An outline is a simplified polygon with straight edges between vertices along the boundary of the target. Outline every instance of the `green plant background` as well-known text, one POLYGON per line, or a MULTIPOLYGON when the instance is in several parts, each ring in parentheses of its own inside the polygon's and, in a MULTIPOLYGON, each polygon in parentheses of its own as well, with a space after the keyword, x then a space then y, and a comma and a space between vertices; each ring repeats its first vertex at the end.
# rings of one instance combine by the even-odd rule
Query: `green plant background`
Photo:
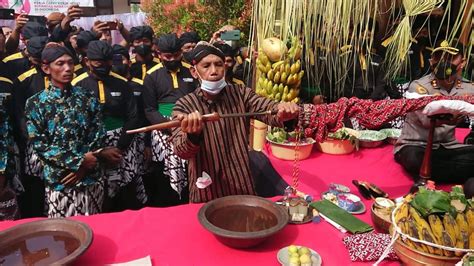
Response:
POLYGON ((235 26, 242 31, 241 40, 247 41, 249 34, 251 11, 251 0, 200 0, 195 4, 189 4, 173 5, 173 0, 153 0, 153 3, 144 9, 148 16, 149 22, 154 29, 158 37, 161 34, 173 32, 181 32, 191 30, 197 31, 203 40, 209 40, 212 36, 212 34, 223 26, 230 24, 235 26))

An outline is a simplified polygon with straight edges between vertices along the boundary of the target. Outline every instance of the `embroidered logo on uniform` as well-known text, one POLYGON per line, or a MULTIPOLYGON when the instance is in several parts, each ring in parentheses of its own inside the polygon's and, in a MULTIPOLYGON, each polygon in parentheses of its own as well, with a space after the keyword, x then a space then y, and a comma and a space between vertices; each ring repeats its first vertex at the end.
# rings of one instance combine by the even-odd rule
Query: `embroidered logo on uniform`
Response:
POLYGON ((136 96, 140 96, 141 94, 141 92, 134 92, 135 97, 136 96))
POLYGON ((182 80, 185 82, 194 82, 194 79, 192 78, 183 78, 182 80))
POLYGON ((117 97, 121 96, 121 92, 111 92, 111 94, 113 97, 117 97))

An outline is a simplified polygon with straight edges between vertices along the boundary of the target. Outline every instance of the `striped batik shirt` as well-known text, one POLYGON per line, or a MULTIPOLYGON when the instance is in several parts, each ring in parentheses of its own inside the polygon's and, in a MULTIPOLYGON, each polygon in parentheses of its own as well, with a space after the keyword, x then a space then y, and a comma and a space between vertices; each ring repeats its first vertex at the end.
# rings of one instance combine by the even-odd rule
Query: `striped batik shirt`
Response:
MULTIPOLYGON (((209 201, 213 199, 229 195, 254 195, 255 191, 249 164, 249 140, 250 118, 238 117, 240 118, 225 118, 218 121, 205 123, 202 134, 198 136, 189 136, 178 128, 173 131, 173 142, 175 154, 189 161, 188 177, 190 193, 190 201, 196 203, 209 201), (203 189, 196 187, 197 178, 202 177, 204 172, 211 177, 213 184, 203 189)), ((222 114, 269 111, 277 108, 277 103, 273 101, 255 94, 251 89, 241 85, 232 85, 228 84, 213 101, 208 100, 200 88, 178 100, 173 110, 174 119, 179 113, 186 114, 197 111, 203 114, 216 112, 222 114)), ((277 120, 275 116, 261 116, 257 119, 274 126, 283 126, 277 120)))

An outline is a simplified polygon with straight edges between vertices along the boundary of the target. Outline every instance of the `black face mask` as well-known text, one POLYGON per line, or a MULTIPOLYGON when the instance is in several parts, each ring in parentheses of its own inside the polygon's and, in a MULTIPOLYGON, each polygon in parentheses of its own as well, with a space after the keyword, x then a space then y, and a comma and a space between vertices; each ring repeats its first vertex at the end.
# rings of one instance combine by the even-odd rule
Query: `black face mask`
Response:
POLYGON ((229 78, 233 78, 233 69, 232 68, 227 70, 226 71, 226 78, 231 79, 229 78))
POLYGON ((451 64, 452 63, 440 62, 439 64, 435 65, 434 69, 433 73, 434 72, 435 77, 439 80, 448 80, 451 76, 456 75, 456 66, 451 64))
POLYGON ((190 52, 183 52, 183 57, 185 61, 190 63, 191 61, 192 63, 192 51, 190 52))
POLYGON ((110 66, 104 66, 100 67, 92 67, 92 71, 97 77, 102 78, 103 78, 109 75, 110 72, 112 67, 110 66))
POLYGON ((129 73, 129 67, 130 66, 122 64, 124 65, 113 65, 112 67, 112 71, 124 77, 127 77, 129 73))
POLYGON ((430 41, 428 37, 419 37, 417 41, 418 41, 418 45, 425 47, 431 46, 430 45, 430 41))
POLYGON ((145 56, 151 54, 152 50, 150 45, 145 45, 143 44, 136 47, 135 47, 134 51, 141 56, 145 56))
POLYGON ((163 65, 170 71, 174 71, 178 69, 181 65, 181 61, 179 60, 173 60, 171 61, 163 61, 163 65))

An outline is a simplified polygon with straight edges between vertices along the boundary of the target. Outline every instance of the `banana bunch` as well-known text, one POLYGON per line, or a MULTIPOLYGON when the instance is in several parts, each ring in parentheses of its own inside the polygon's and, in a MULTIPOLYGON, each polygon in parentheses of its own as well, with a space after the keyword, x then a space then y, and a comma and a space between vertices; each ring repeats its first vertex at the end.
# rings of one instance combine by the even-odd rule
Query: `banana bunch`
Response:
POLYGON ((281 102, 290 102, 299 103, 299 98, 298 97, 302 79, 304 75, 304 70, 301 70, 302 63, 300 59, 302 47, 297 38, 292 41, 292 46, 285 55, 283 60, 276 62, 271 62, 269 58, 263 50, 259 50, 256 62, 257 68, 259 73, 256 75, 259 77, 256 84, 256 94, 281 102))
MULTIPOLYGON (((418 239, 437 244, 450 247, 456 247, 464 249, 474 249, 474 208, 468 208, 463 212, 458 212, 454 218, 450 213, 445 213, 444 215, 432 214, 425 218, 422 217, 418 211, 414 208, 405 200, 395 214, 395 221, 403 233, 418 239)), ((440 249, 424 244, 414 242, 406 238, 403 242, 412 248, 423 252, 441 256, 453 257, 454 256, 463 256, 462 252, 454 252, 440 249)))

